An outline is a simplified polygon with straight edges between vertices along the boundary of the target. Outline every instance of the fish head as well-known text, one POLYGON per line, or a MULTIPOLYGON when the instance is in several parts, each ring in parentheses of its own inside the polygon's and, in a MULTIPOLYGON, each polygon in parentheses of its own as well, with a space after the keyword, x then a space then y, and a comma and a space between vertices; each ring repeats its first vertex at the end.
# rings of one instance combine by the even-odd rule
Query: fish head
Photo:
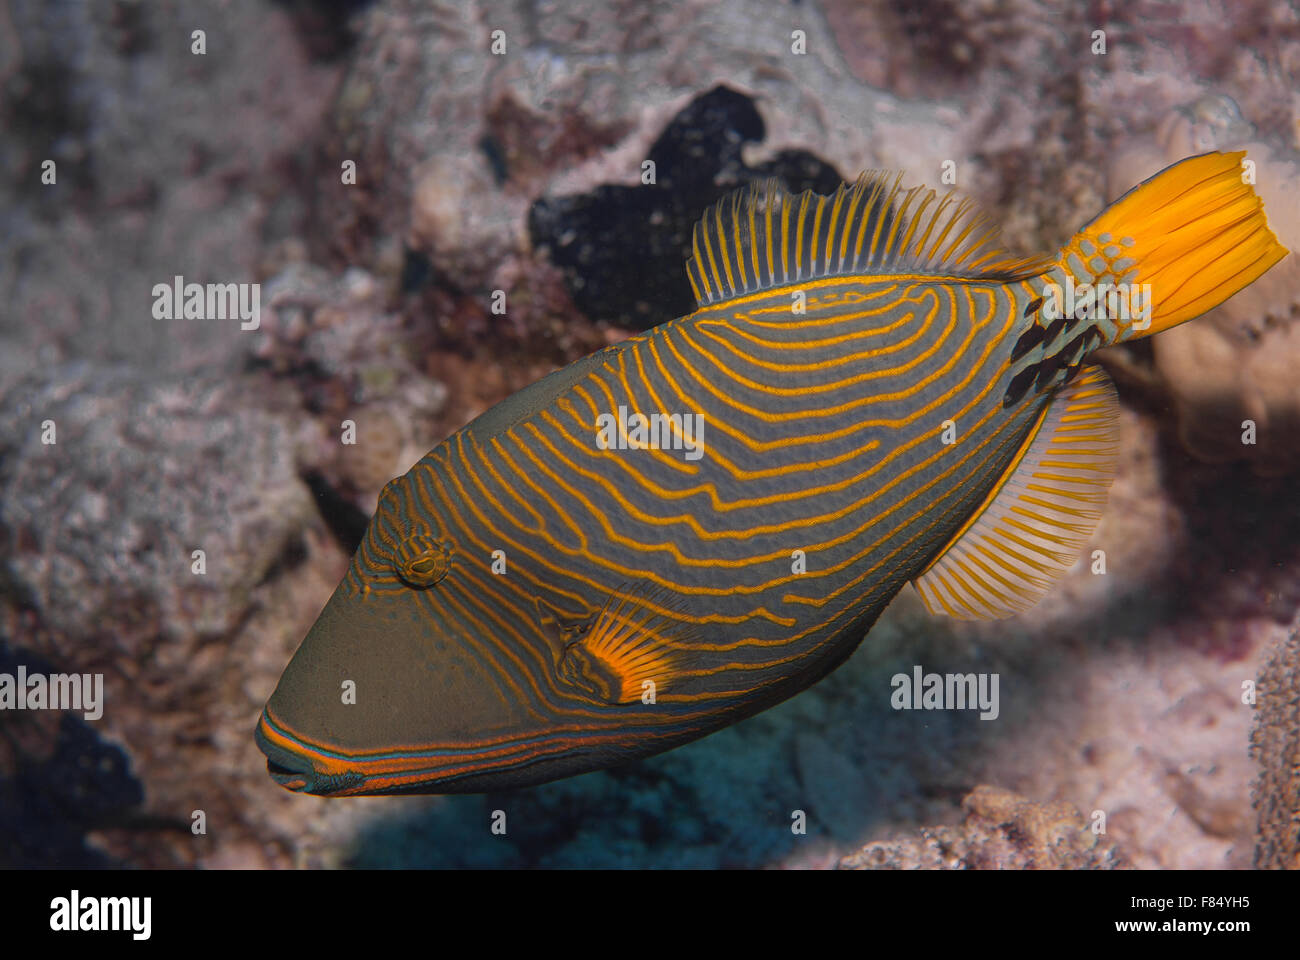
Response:
MULTIPOLYGON (((545 732, 547 717, 528 696, 519 694, 532 681, 512 674, 518 668, 502 641, 499 615, 484 601, 480 578, 491 575, 491 558, 473 555, 430 526, 412 506, 421 482, 414 472, 389 484, 349 569, 283 673, 260 718, 255 735, 273 779, 287 789, 323 796, 405 792, 476 792, 516 784, 528 755, 527 740, 545 732)), ((508 625, 513 640, 527 644, 545 643, 543 635, 528 636, 528 621, 508 625)), ((534 780, 540 775, 532 764, 528 773, 534 780)))

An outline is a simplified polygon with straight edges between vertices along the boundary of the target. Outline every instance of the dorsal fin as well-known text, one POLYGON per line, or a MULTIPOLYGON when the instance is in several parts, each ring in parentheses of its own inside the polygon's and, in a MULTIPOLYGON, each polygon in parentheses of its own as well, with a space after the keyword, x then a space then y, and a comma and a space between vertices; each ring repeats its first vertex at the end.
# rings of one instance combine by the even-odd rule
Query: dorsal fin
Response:
POLYGON ((1015 280, 1038 275, 1051 266, 1047 257, 1017 258, 1003 250, 998 227, 970 201, 919 186, 904 191, 900 186, 901 174, 871 172, 825 196, 807 190, 796 196, 782 191, 775 179, 730 193, 708 209, 695 227, 687 272, 700 307, 759 290, 827 276, 859 274, 908 273, 949 277, 1015 280))
POLYGON ((1089 367, 1055 397, 1007 470, 1004 478, 940 556, 913 584, 930 612, 962 619, 1002 619, 1031 608, 1073 562, 1100 519, 1117 460, 1118 402, 1113 385, 1101 368, 1089 367))

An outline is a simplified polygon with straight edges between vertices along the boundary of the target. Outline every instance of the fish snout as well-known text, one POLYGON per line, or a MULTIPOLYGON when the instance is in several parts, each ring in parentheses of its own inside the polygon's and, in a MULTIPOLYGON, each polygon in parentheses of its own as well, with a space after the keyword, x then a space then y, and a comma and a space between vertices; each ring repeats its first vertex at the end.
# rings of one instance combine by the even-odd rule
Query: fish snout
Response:
POLYGON ((315 775, 315 770, 309 760, 273 742, 268 735, 268 721, 264 710, 255 732, 255 741, 267 758, 267 771, 274 781, 286 789, 296 792, 310 792, 315 775))
POLYGON ((394 584, 381 584, 363 595, 342 585, 331 598, 285 670, 264 709, 255 732, 256 743, 268 759, 267 773, 281 786, 294 792, 333 796, 404 792, 467 792, 512 776, 521 766, 535 766, 548 756, 534 746, 558 751, 536 716, 546 705, 532 702, 525 691, 542 687, 542 678, 512 676, 504 670, 502 649, 488 632, 458 629, 426 593, 394 584))

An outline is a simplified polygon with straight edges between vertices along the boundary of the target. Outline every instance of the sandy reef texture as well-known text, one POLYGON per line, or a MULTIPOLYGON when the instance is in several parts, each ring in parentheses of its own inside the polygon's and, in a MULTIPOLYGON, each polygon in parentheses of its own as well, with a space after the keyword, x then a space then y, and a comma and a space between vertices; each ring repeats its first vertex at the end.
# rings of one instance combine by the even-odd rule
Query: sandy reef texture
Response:
POLYGON ((839 869, 905 870, 910 869, 1120 869, 1125 865, 1111 844, 1105 841, 1099 825, 1096 830, 1077 810, 1064 803, 1036 803, 997 787, 979 786, 962 801, 966 816, 959 826, 922 829, 919 838, 869 844, 839 861, 839 869))
POLYGON ((1252 748, 1261 771, 1254 798, 1260 827, 1254 865, 1269 869, 1300 869, 1300 631, 1292 631, 1288 639, 1278 646, 1261 672, 1258 693, 1258 721, 1253 733, 1252 748))

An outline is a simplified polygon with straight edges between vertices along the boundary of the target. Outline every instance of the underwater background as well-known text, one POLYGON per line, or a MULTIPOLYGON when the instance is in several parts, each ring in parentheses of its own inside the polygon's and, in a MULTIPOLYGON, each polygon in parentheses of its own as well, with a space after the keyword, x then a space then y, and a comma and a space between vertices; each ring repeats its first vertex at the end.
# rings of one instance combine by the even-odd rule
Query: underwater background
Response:
POLYGON ((845 665, 794 699, 695 743, 621 768, 489 796, 326 799, 287 793, 272 782, 251 736, 261 706, 346 567, 385 483, 490 405, 569 361, 693 309, 684 266, 694 221, 728 191, 775 175, 788 189, 827 192, 869 168, 900 169, 906 184, 952 185, 994 215, 1014 253, 1053 252, 1108 202, 1173 161, 1208 150, 1248 150, 1272 229, 1289 249, 1300 249, 1300 5, 1286 1, 1073 3, 1038 0, 581 0, 554 2, 1 0, 0 24, 0 671, 102 673, 102 712, 0 711, 0 866, 273 867, 1300 867, 1300 619, 1300 267, 1294 254, 1210 315, 1102 357, 1122 400, 1120 467, 1103 520, 1075 569, 1031 612, 1008 621, 970 624, 935 618, 905 589, 845 665), (892 676, 924 671, 999 674, 1001 714, 892 709, 892 676), (259 284, 260 320, 159 318, 154 287, 184 282, 259 284), (355 423, 357 443, 340 443, 342 422, 355 423))

